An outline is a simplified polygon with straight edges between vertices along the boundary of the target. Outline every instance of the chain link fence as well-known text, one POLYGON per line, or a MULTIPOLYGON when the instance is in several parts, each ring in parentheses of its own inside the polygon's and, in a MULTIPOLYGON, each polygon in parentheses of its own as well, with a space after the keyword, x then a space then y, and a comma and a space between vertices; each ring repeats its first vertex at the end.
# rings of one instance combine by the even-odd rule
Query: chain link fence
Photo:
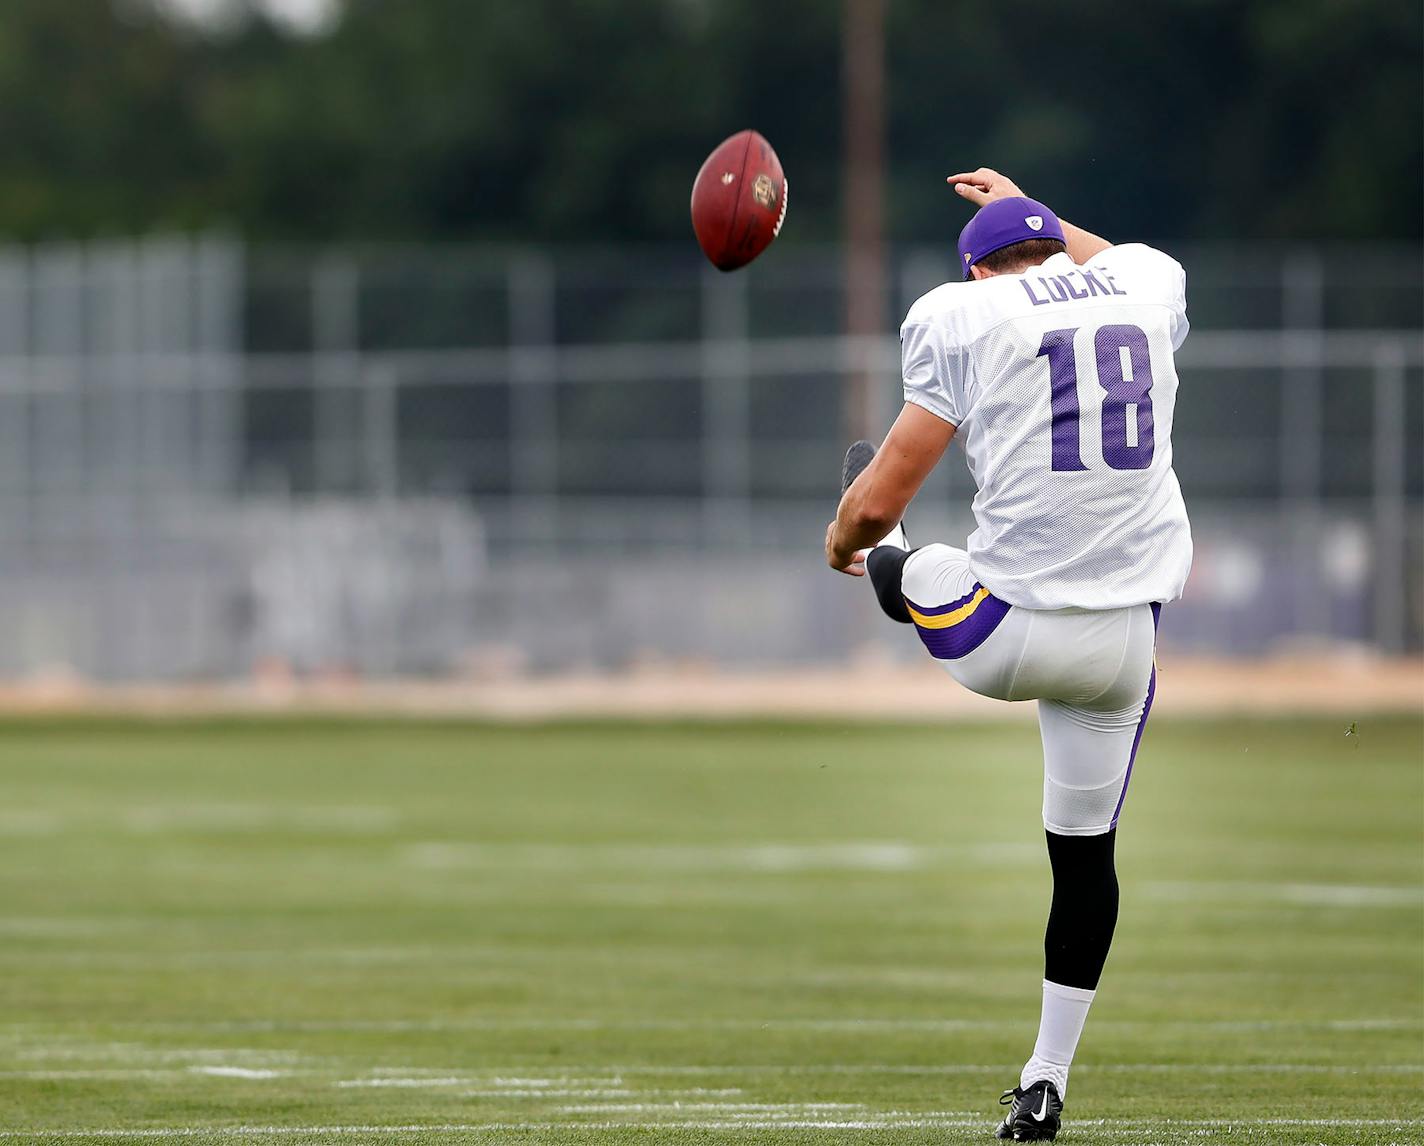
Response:
MULTIPOLYGON (((17 250, 0 256, 0 614, 10 639, 0 649, 0 673, 14 678, 62 670, 101 680, 224 679, 275 663, 302 672, 432 675, 618 666, 663 659, 735 665, 824 662, 877 642, 895 657, 915 651, 874 620, 852 584, 821 566, 820 537, 833 510, 851 381, 869 375, 878 419, 887 424, 899 407, 896 323, 912 298, 954 273, 947 249, 909 248, 895 252, 884 339, 841 338, 844 275, 837 249, 785 247, 740 275, 720 276, 683 249, 540 250, 390 247, 323 252, 254 248, 215 237, 17 250)), ((1417 652, 1424 643, 1424 274, 1418 249, 1274 252, 1174 251, 1188 268, 1193 333, 1178 360, 1183 383, 1173 444, 1198 542, 1188 598, 1165 613, 1163 641, 1202 652, 1248 656, 1292 646, 1417 652)), ((916 536, 964 543, 973 484, 955 450, 912 509, 916 536)))

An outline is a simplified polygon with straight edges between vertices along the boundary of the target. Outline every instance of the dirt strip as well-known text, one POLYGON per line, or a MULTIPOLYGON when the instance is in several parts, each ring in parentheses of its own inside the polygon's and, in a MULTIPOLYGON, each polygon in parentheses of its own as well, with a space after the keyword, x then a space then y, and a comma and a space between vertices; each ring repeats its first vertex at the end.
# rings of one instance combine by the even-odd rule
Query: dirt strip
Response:
MULTIPOLYGON (((909 666, 868 662, 842 667, 729 673, 684 666, 652 666, 624 674, 579 674, 434 681, 365 681, 348 677, 316 679, 272 677, 222 684, 98 686, 66 678, 0 685, 0 715, 75 714, 191 717, 217 715, 314 714, 462 717, 515 721, 601 717, 727 719, 753 717, 942 720, 1032 718, 1035 706, 992 701, 964 691, 933 664, 909 666)), ((1424 716, 1424 659, 1379 659, 1355 653, 1262 661, 1172 659, 1160 665, 1154 716, 1328 714, 1349 722, 1366 715, 1394 712, 1424 716)))

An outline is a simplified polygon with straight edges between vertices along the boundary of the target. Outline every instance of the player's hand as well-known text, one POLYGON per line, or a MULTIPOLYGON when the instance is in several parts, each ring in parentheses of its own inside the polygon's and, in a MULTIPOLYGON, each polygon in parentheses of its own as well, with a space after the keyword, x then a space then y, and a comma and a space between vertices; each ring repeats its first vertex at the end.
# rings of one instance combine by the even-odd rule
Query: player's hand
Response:
POLYGON ((831 568, 848 575, 859 577, 865 576, 865 561, 870 549, 843 551, 836 548, 835 541, 836 522, 832 521, 827 528, 825 547, 827 561, 831 568))
POLYGON ((982 167, 974 171, 948 176, 947 181, 959 195, 977 207, 982 207, 995 200, 1012 197, 1023 197, 1023 192, 1012 180, 992 169, 982 167))

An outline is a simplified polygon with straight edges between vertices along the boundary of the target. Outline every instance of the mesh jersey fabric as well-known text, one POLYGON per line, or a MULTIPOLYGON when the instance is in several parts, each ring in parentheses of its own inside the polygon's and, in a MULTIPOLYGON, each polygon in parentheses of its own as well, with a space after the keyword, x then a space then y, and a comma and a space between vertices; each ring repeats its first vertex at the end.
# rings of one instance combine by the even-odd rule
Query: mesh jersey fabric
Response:
POLYGON ((1112 609, 1179 598, 1191 565, 1192 545, 1188 518, 1172 463, 1171 435, 1178 383, 1173 356, 1187 335, 1184 270, 1172 257, 1140 243, 1111 247, 1080 268, 1062 253, 1021 274, 939 286, 913 304, 901 329, 905 399, 956 425, 978 490, 973 504, 976 526, 967 546, 974 575, 1000 600, 1030 609, 1112 609))

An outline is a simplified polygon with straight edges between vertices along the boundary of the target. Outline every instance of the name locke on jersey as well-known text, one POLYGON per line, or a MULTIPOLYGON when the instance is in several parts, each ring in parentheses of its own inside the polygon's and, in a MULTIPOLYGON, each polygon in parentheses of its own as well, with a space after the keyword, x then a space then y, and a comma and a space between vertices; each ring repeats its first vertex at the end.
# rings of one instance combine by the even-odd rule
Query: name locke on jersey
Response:
POLYGON ((1126 296, 1127 292, 1118 286, 1113 276, 1100 268, 1092 268, 1084 266, 1071 271, 1046 277, 1039 275, 1030 279, 1027 275, 1019 280, 1031 303, 1036 306, 1102 296, 1126 296), (1074 284, 1075 277, 1084 283, 1081 289, 1074 284), (1043 295, 1036 292, 1034 282, 1043 295))

